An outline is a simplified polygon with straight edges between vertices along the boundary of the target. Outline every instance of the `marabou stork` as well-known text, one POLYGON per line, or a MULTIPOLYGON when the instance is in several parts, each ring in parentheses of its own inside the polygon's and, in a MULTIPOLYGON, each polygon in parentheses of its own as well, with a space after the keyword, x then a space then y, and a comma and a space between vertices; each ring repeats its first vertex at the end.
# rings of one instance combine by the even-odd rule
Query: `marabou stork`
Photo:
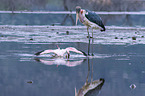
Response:
MULTIPOLYGON (((90 40, 89 29, 91 26, 92 30, 92 38, 93 38, 93 29, 100 29, 100 31, 105 31, 106 30, 104 24, 103 25, 102 20, 99 15, 94 12, 91 11, 86 9, 85 11, 85 9, 81 9, 80 5, 79 7, 78 5, 76 8, 76 26, 77 24, 78 18, 80 22, 86 26, 87 26, 87 29, 89 41, 89 47, 90 45, 90 40)), ((90 46, 89 48, 88 46, 88 56, 89 54, 90 46)), ((93 43, 93 39, 92 39, 92 43, 93 43)), ((93 50, 93 47, 92 48, 93 50)))

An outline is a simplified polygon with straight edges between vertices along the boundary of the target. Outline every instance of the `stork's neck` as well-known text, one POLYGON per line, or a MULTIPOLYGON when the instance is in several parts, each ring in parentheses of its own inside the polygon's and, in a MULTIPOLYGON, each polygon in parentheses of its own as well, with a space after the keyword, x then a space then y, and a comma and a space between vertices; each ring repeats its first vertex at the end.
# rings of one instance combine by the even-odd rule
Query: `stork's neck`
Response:
POLYGON ((79 19, 82 24, 84 21, 83 12, 84 12, 82 8, 81 11, 79 13, 79 19))

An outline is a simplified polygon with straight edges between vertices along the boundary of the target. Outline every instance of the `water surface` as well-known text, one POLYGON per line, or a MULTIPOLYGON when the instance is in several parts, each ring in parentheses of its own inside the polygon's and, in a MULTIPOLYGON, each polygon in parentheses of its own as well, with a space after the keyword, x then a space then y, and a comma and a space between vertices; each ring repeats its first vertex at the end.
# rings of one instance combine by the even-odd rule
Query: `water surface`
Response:
POLYGON ((2 26, 0 32, 0 86, 1 90, 0 95, 3 96, 41 96, 59 96, 75 96, 75 87, 78 92, 84 85, 88 76, 88 81, 91 82, 91 78, 93 78, 93 81, 103 78, 105 81, 102 87, 96 95, 101 96, 144 96, 145 84, 145 65, 144 36, 144 31, 136 30, 108 30, 103 33, 100 32, 94 33, 94 49, 93 47, 94 56, 85 57, 78 54, 72 53, 70 59, 62 58, 51 58, 50 55, 38 56, 33 55, 39 51, 46 49, 53 49, 57 48, 57 44, 60 48, 64 48, 72 46, 87 53, 88 49, 88 41, 86 29, 84 27, 80 28, 65 28, 45 26, 41 27, 35 26, 31 27, 27 26, 2 26), (136 88, 131 90, 130 86, 131 84, 135 84, 136 88), (89 76, 88 74, 88 65, 90 65, 90 71, 89 76), (132 36, 136 36, 136 40, 132 40, 132 36), (70 31, 68 35, 66 31, 70 31), (114 38, 117 37, 117 39, 114 38))

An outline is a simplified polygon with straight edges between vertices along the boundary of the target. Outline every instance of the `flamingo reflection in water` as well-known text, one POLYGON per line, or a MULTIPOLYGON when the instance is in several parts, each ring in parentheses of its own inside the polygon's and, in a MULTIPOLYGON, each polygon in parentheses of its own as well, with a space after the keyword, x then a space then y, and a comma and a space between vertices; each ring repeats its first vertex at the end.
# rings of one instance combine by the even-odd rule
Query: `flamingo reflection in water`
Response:
POLYGON ((50 59, 52 60, 46 60, 38 58, 36 58, 34 59, 38 62, 40 62, 46 65, 58 65, 56 66, 60 65, 63 65, 69 67, 73 67, 83 64, 81 63, 85 61, 85 59, 72 61, 64 59, 64 58, 59 57, 57 58, 52 59, 54 60, 50 59))
POLYGON ((87 56, 85 52, 77 50, 76 48, 72 47, 68 47, 64 49, 60 49, 57 45, 58 49, 53 49, 55 50, 52 49, 44 50, 36 53, 35 55, 38 55, 36 56, 40 55, 52 53, 53 53, 55 54, 51 56, 55 57, 64 57, 69 58, 70 56, 70 51, 73 52, 84 55, 85 56, 87 56), (65 54, 66 54, 66 55, 65 56, 65 54))
MULTIPOLYGON (((93 73, 91 72, 92 73, 91 76, 91 81, 89 84, 88 80, 90 71, 90 67, 89 60, 88 58, 88 72, 86 81, 82 88, 77 92, 75 87, 75 96, 96 96, 100 93, 99 92, 101 89, 105 81, 103 78, 101 78, 97 80, 94 80, 93 82, 93 73)), ((93 64, 92 66, 92 72, 93 70, 93 64)))

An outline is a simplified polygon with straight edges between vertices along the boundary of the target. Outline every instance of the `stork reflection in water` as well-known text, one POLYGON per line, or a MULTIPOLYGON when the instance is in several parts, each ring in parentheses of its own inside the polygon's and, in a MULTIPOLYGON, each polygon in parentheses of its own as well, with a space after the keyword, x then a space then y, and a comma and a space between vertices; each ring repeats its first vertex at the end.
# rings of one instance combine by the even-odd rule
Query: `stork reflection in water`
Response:
POLYGON ((93 63, 92 65, 91 80, 90 84, 88 81, 88 80, 90 72, 90 67, 89 58, 88 61, 88 71, 87 78, 85 83, 81 89, 79 89, 78 93, 75 87, 75 96, 96 96, 100 93, 99 92, 101 89, 105 81, 103 78, 99 78, 101 79, 95 80, 93 82, 93 63))
MULTIPOLYGON (((79 7, 78 5, 76 8, 76 26, 77 24, 78 18, 80 22, 86 26, 87 26, 87 29, 89 41, 88 51, 88 55, 91 55, 89 54, 90 46, 90 38, 91 38, 89 33, 89 29, 91 26, 92 30, 92 45, 93 45, 93 29, 100 29, 100 31, 105 31, 106 30, 104 24, 103 25, 102 20, 99 15, 94 12, 91 11, 86 9, 81 9, 80 5, 79 7)), ((93 46, 92 46, 92 50, 93 50, 93 46)), ((92 54, 93 56, 93 53, 92 54)))

